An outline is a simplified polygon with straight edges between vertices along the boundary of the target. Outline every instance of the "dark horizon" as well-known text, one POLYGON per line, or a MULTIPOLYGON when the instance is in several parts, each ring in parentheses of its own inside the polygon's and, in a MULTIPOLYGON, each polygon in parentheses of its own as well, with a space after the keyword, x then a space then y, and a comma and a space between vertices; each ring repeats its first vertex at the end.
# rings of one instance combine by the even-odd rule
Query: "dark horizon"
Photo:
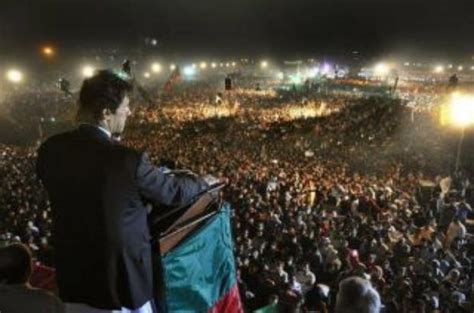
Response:
POLYGON ((291 2, 283 0, 249 0, 229 1, 207 0, 197 1, 175 0, 169 3, 147 0, 105 0, 101 1, 85 0, 5 0, 0 15, 0 53, 15 55, 26 53, 44 43, 54 43, 62 51, 75 50, 81 47, 105 47, 134 48, 145 47, 145 38, 157 38, 158 45, 150 48, 162 54, 206 55, 269 55, 277 57, 292 55, 318 55, 346 54, 356 50, 367 56, 394 54, 425 56, 436 58, 467 58, 474 55, 474 42, 470 39, 474 29, 474 2, 459 0, 434 2, 401 0, 331 0, 296 0, 291 2))

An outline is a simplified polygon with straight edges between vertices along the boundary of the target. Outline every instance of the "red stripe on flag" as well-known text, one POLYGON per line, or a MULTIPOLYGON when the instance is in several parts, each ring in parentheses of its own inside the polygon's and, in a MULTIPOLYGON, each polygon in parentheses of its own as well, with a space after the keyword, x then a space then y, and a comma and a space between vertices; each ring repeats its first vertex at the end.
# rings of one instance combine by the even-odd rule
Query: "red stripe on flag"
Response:
POLYGON ((242 313, 244 312, 240 298, 239 290, 237 283, 213 306, 213 307, 209 309, 208 313, 242 313))

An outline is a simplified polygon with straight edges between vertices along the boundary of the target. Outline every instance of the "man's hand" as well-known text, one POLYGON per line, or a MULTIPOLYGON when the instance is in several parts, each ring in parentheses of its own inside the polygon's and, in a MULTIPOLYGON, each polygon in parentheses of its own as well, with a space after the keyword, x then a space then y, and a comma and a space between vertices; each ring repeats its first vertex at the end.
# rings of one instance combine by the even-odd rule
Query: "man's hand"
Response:
POLYGON ((225 177, 222 177, 218 178, 211 175, 207 175, 202 178, 206 181, 206 182, 208 185, 225 184, 225 185, 229 184, 229 179, 225 177))
POLYGON ((230 181, 230 179, 226 177, 222 177, 218 178, 219 182, 217 183, 223 183, 221 184, 229 185, 230 181))

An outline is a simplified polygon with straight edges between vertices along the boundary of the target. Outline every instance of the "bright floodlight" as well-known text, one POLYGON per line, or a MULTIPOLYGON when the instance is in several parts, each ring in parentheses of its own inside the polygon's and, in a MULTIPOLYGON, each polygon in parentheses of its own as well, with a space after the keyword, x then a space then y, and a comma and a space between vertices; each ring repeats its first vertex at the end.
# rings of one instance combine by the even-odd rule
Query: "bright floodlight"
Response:
POLYGON ((434 70, 435 73, 443 73, 444 71, 444 67, 440 65, 439 65, 435 67, 434 70))
POLYGON ((157 63, 153 63, 151 67, 151 70, 155 73, 159 73, 161 70, 162 69, 161 64, 157 63))
POLYGON ((23 75, 21 71, 14 69, 12 69, 8 71, 6 75, 8 80, 13 83, 20 83, 23 79, 23 75))
POLYGON ((205 62, 201 62, 200 65, 201 70, 202 69, 206 69, 207 67, 207 63, 205 62))
POLYGON ((281 80, 284 79, 284 73, 283 72, 279 72, 277 75, 277 78, 281 80))
POLYGON ((234 67, 236 66, 236 62, 232 62, 231 64, 233 68, 234 67))
POLYGON ((86 65, 88 66, 84 66, 82 70, 82 73, 84 77, 89 78, 93 76, 95 71, 95 69, 91 66, 86 65))
POLYGON ((230 66, 230 63, 226 63, 225 66, 228 67, 230 66))
POLYGON ((456 94, 452 96, 450 112, 450 117, 451 123, 455 126, 461 127, 465 127, 474 124, 474 96, 470 95, 464 95, 456 94))
POLYGON ((217 66, 217 65, 214 61, 211 65, 212 68, 216 68, 217 66))
POLYGON ((55 52, 53 47, 49 46, 44 46, 41 51, 43 55, 47 57, 51 57, 55 55, 54 54, 55 52))
POLYGON ((302 83, 302 79, 303 79, 301 75, 299 74, 301 73, 297 73, 293 75, 290 75, 289 77, 292 84, 298 85, 302 83))
POLYGON ((464 67, 463 69, 463 66, 458 66, 458 70, 461 71, 463 71, 464 67))
POLYGON ((262 61, 260 65, 262 69, 263 68, 267 68, 268 66, 268 62, 266 61, 262 61))
POLYGON ((379 63, 375 66, 374 71, 377 76, 385 76, 389 73, 390 69, 388 65, 385 63, 379 63))
POLYGON ((324 75, 329 75, 333 70, 333 69, 332 65, 328 63, 324 63, 321 69, 321 74, 324 75))
POLYGON ((195 74, 195 68, 192 66, 188 66, 184 68, 183 73, 187 76, 191 76, 195 74))
POLYGON ((307 76, 310 78, 315 78, 319 73, 319 68, 315 67, 316 68, 310 69, 307 71, 307 76))
POLYGON ((176 65, 175 64, 171 64, 170 66, 170 70, 172 70, 172 71, 176 69, 176 65))
POLYGON ((145 72, 143 75, 146 79, 150 78, 150 73, 149 72, 145 72))

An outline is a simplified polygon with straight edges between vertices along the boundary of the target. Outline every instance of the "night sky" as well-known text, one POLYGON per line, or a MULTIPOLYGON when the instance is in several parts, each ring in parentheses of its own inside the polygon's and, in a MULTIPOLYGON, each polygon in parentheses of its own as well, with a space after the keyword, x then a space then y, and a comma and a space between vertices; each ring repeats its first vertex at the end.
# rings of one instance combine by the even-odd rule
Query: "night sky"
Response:
POLYGON ((305 53, 343 53, 354 50, 369 54, 393 52, 423 52, 433 55, 474 55, 474 1, 388 0, 168 0, 2 0, 0 12, 0 52, 23 51, 44 42, 53 42, 62 47, 92 46, 107 47, 139 46, 146 37, 156 37, 159 42, 159 49, 165 52, 185 51, 189 54, 198 53, 225 54, 253 53, 280 54, 305 53))

